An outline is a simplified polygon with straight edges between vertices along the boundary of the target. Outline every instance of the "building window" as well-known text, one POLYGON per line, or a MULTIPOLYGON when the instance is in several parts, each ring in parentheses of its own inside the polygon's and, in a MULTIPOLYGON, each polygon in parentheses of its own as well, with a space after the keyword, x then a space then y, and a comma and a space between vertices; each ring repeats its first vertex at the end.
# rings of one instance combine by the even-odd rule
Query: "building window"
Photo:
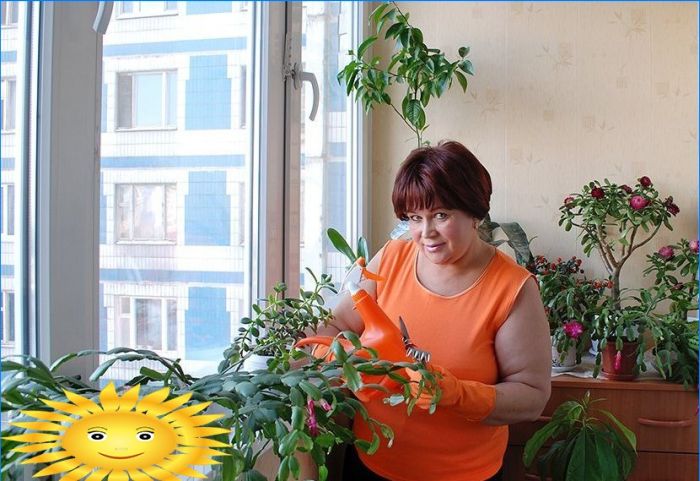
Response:
POLYGON ((13 79, 2 79, 1 92, 2 116, 0 129, 3 131, 15 131, 16 100, 16 81, 13 79))
POLYGON ((11 291, 3 291, 0 300, 1 303, 0 308, 0 338, 3 343, 10 343, 15 341, 15 293, 11 291))
POLYGON ((154 129, 177 128, 177 71, 162 71, 160 72, 149 72, 127 73, 118 74, 117 89, 117 129, 154 129))
POLYGON ((152 16, 177 12, 177 1, 124 1, 119 3, 118 12, 118 16, 126 16, 130 17, 143 16, 152 16))
POLYGON ((6 235, 11 236, 15 234, 15 188, 14 184, 2 184, 1 189, 0 201, 2 202, 2 217, 0 220, 0 228, 2 235, 6 235))
POLYGON ((142 241, 167 242, 177 242, 176 205, 176 184, 117 184, 116 189, 116 241, 138 242, 142 241))
POLYGON ((129 297, 117 297, 117 321, 115 329, 115 346, 134 346, 138 348, 160 351, 177 351, 177 340, 178 336, 177 321, 177 301, 173 299, 129 297))
POLYGON ((18 1, 4 1, 0 2, 1 6, 1 24, 3 27, 10 26, 16 26, 18 22, 18 1))

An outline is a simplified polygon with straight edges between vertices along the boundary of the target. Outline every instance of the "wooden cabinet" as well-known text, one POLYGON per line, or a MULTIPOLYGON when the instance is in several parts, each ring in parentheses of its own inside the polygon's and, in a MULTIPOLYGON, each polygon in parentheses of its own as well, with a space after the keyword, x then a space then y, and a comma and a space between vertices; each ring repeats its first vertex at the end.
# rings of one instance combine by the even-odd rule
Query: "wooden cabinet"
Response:
POLYGON ((536 480, 540 477, 526 474, 522 461, 522 450, 525 443, 549 418, 555 409, 564 401, 581 398, 588 389, 594 399, 604 399, 596 406, 610 411, 629 428, 634 431, 637 437, 638 461, 629 481, 689 481, 697 478, 698 466, 698 392, 686 390, 680 385, 657 381, 622 382, 597 379, 585 379, 568 376, 560 376, 552 379, 552 395, 539 421, 512 425, 510 429, 510 440, 504 463, 505 481, 536 480))

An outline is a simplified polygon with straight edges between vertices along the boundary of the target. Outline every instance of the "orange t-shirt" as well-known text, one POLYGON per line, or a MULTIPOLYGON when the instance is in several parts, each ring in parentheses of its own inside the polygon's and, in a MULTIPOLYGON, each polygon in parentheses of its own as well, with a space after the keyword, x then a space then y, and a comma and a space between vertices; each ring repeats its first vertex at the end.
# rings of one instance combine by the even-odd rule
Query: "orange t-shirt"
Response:
MULTIPOLYGON (((413 342, 420 348, 431 352, 431 363, 442 366, 460 379, 494 385, 500 380, 494 346, 496 333, 508 316, 519 292, 531 274, 506 255, 498 250, 480 277, 466 290, 449 298, 434 293, 419 284, 415 270, 418 248, 412 241, 390 241, 385 246, 378 273, 386 280, 377 284, 377 302, 396 324, 400 315, 405 322, 413 342)), ((384 443, 373 456, 359 451, 361 461, 374 472, 393 481, 439 480, 444 481, 482 481, 494 475, 500 469, 508 438, 508 426, 492 426, 466 420, 448 407, 439 406, 433 415, 417 407, 409 417, 404 404, 393 407, 385 404, 379 396, 365 405, 370 416, 390 426, 396 434, 391 448, 384 443)), ((355 420, 354 431, 359 438, 371 440, 370 430, 358 416, 355 420)))

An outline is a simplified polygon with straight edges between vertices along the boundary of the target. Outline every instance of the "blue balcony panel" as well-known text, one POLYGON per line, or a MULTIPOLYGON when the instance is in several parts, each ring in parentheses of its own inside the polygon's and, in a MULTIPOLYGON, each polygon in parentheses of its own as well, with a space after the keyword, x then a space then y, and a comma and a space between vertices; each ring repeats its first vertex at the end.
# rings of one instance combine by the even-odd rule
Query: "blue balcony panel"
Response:
POLYGON ((12 63, 16 62, 17 56, 17 52, 15 51, 3 51, 1 52, 0 53, 0 62, 5 63, 12 63))
POLYGON ((229 346, 231 340, 230 325, 230 315, 226 308, 226 288, 190 287, 188 291, 188 308, 185 314, 185 358, 193 360, 220 360, 222 351, 229 346))
POLYGON ((245 162, 245 155, 234 154, 232 155, 204 155, 182 156, 175 155, 169 156, 144 156, 102 157, 100 166, 104 169, 113 169, 136 168, 140 169, 151 168, 189 168, 212 167, 225 168, 242 167, 245 162))
POLYGON ((228 59, 227 55, 190 56, 190 76, 186 83, 185 104, 185 130, 194 130, 231 129, 231 97, 232 83, 228 76, 228 59))
POLYGON ((1 158, 0 160, 0 164, 1 170, 14 170, 15 168, 15 159, 13 158, 1 158))
POLYGON ((186 13, 188 15, 207 14, 232 12, 232 5, 230 1, 189 1, 185 3, 187 4, 186 13))
POLYGON ((138 56, 160 54, 189 53, 201 52, 235 50, 245 50, 247 47, 247 37, 232 37, 230 38, 200 39, 159 42, 146 42, 126 44, 105 45, 103 51, 103 57, 130 56, 138 56))
POLYGON ((3 264, 0 266, 1 274, 2 272, 2 277, 13 277, 14 275, 14 265, 7 264, 3 264))
MULTIPOLYGON (((100 282, 128 282, 183 283, 194 282, 212 284, 242 284, 244 280, 244 272, 216 271, 195 271, 155 269, 100 269, 100 282)), ((5 267, 3 264, 3 275, 5 275, 5 267)))
POLYGON ((226 194, 226 171, 195 171, 189 173, 189 188, 185 200, 185 245, 204 245, 225 246, 230 245, 231 219, 231 196, 226 194))

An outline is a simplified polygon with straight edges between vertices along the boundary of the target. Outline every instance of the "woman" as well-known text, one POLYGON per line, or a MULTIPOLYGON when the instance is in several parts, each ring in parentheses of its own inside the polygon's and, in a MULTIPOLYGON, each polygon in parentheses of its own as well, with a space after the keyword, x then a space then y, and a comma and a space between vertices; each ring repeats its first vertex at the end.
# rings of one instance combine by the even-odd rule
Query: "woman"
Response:
MULTIPOLYGON (((550 351, 548 326, 536 283, 530 274, 507 256, 479 238, 478 225, 488 212, 492 188, 489 173, 468 149, 456 142, 445 142, 437 146, 415 149, 399 168, 393 189, 392 200, 397 217, 408 221, 412 241, 389 241, 367 266, 384 278, 383 282, 366 281, 362 284, 395 323, 402 317, 415 344, 432 355, 430 367, 444 375, 440 381, 443 395, 435 414, 428 414, 429 398, 421 399, 410 417, 403 408, 386 406, 380 399, 365 404, 371 416, 390 425, 396 435, 392 447, 383 446, 372 456, 349 448, 344 479, 348 481, 380 480, 403 481, 433 480, 448 481, 478 481, 499 479, 508 435, 507 424, 537 419, 550 395, 550 351)), ((334 309, 333 328, 361 333, 364 325, 347 298, 334 309)), ((357 436, 368 440, 370 432, 361 419, 355 419, 354 430, 357 436)))

